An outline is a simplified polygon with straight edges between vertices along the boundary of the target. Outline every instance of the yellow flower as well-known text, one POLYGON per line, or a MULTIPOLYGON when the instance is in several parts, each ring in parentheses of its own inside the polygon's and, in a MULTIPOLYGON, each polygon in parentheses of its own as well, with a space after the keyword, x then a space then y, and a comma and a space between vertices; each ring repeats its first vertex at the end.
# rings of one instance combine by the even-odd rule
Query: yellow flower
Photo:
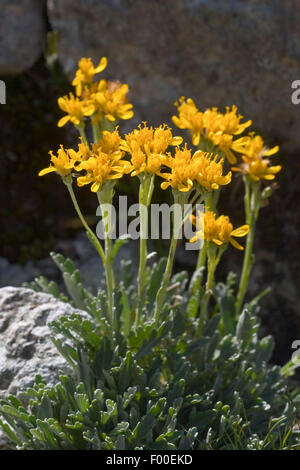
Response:
POLYGON ((193 100, 189 97, 186 101, 184 96, 182 96, 179 101, 174 103, 178 110, 179 116, 172 116, 172 121, 178 128, 183 129, 189 129, 192 133, 192 142, 195 146, 199 145, 200 137, 203 132, 203 113, 198 110, 193 100))
POLYGON ((226 113, 224 114, 218 113, 216 108, 212 108, 212 110, 207 110, 208 114, 208 118, 205 120, 207 137, 211 140, 214 145, 219 147, 225 154, 230 164, 236 163, 237 159, 231 149, 238 149, 238 144, 235 143, 234 136, 242 133, 248 127, 252 124, 251 119, 241 124, 240 121, 243 117, 242 115, 237 115, 237 107, 232 105, 232 109, 226 106, 226 113))
POLYGON ((134 167, 133 176, 145 172, 151 174, 158 173, 165 157, 167 148, 170 146, 178 146, 182 141, 182 137, 173 136, 170 128, 166 125, 162 125, 155 129, 147 127, 146 123, 143 123, 144 127, 140 125, 133 131, 125 136, 125 138, 121 143, 121 148, 131 154, 131 163, 134 167))
POLYGON ((205 128, 205 132, 206 136, 211 133, 215 133, 219 131, 220 131, 221 126, 221 122, 223 118, 223 117, 222 113, 218 111, 218 108, 215 107, 211 108, 207 108, 203 114, 203 127, 205 128))
POLYGON ((223 175, 223 159, 219 160, 216 155, 213 159, 211 154, 205 153, 201 151, 197 151, 194 155, 196 170, 196 176, 195 178, 198 183, 207 190, 216 190, 220 186, 229 184, 231 181, 232 172, 228 172, 227 175, 223 175))
POLYGON ((195 146, 199 145, 202 135, 213 143, 213 145, 220 148, 225 154, 230 163, 236 163, 236 158, 232 150, 234 143, 234 136, 241 134, 248 127, 252 124, 251 120, 241 123, 243 116, 237 114, 237 107, 233 105, 232 108, 226 107, 226 111, 223 115, 217 108, 209 108, 203 113, 199 111, 192 99, 186 99, 181 96, 179 103, 174 103, 178 108, 179 116, 173 116, 172 119, 175 125, 182 129, 189 129, 192 133, 192 141, 195 146))
POLYGON ((279 152, 279 146, 275 146, 270 149, 266 147, 262 138, 260 135, 254 135, 254 133, 250 133, 249 136, 242 138, 240 142, 236 141, 235 146, 235 151, 243 154, 250 159, 255 159, 259 157, 261 158, 271 156, 279 152))
POLYGON ((242 133, 248 127, 252 124, 251 119, 243 123, 240 122, 243 116, 237 114, 237 107, 233 104, 231 111, 229 107, 226 107, 226 113, 222 115, 222 119, 220 121, 220 130, 225 134, 234 135, 238 135, 242 133))
POLYGON ((76 153, 78 161, 80 161, 80 162, 88 160, 88 157, 89 159, 91 155, 91 151, 89 146, 88 143, 84 142, 81 136, 80 138, 80 142, 78 145, 78 150, 76 153))
POLYGON ((270 160, 268 159, 264 159, 259 157, 252 159, 242 155, 243 163, 242 162, 239 167, 231 167, 232 171, 240 172, 244 174, 248 174, 253 181, 258 181, 262 179, 271 180, 275 179, 275 175, 283 168, 279 165, 275 166, 269 166, 270 160))
POLYGON ((58 99, 58 104, 61 109, 68 114, 62 118, 58 122, 58 127, 62 127, 70 120, 74 125, 78 126, 82 123, 85 116, 90 116, 94 113, 95 109, 93 104, 91 101, 81 100, 77 97, 76 97, 71 93, 69 93, 69 96, 67 95, 58 99))
POLYGON ((229 242, 236 248, 240 250, 244 249, 233 237, 242 237, 246 235, 249 231, 249 225, 243 225, 236 229, 233 229, 233 226, 228 217, 223 215, 216 217, 216 214, 214 212, 207 210, 204 214, 204 228, 201 224, 203 215, 199 210, 198 212, 199 216, 196 218, 195 216, 191 216, 191 219, 194 225, 199 229, 194 237, 189 242, 194 242, 198 239, 204 239, 209 242, 212 242, 219 246, 225 243, 229 242))
POLYGON ((97 192, 103 185, 106 181, 116 179, 122 178, 123 175, 129 173, 132 169, 131 163, 123 159, 125 153, 119 148, 120 140, 121 140, 117 129, 111 133, 107 131, 103 131, 103 137, 96 144, 92 144, 91 148, 86 144, 79 144, 79 149, 78 153, 82 152, 82 161, 76 168, 77 171, 85 170, 87 174, 78 177, 77 182, 78 186, 83 186, 88 184, 92 184, 91 189, 92 192, 97 192))
POLYGON ((48 173, 53 172, 57 172, 62 178, 70 174, 72 169, 73 169, 76 162, 77 158, 76 152, 74 150, 70 149, 65 150, 61 144, 56 157, 51 150, 49 153, 51 156, 51 163, 53 164, 39 172, 39 176, 42 176, 48 173))
POLYGON ((177 148, 173 158, 171 154, 167 154, 167 158, 164 160, 163 164, 171 169, 170 173, 159 172, 158 174, 167 180, 161 184, 162 189, 166 189, 169 185, 181 191, 186 192, 190 190, 195 182, 196 182, 203 188, 208 191, 218 189, 220 185, 226 185, 230 183, 231 179, 231 171, 227 175, 223 175, 223 160, 217 160, 217 156, 213 157, 213 153, 208 153, 198 150, 193 155, 186 145, 183 149, 177 148))
POLYGON ((262 179, 273 180, 282 167, 279 165, 273 166, 269 166, 270 162, 269 158, 263 158, 266 157, 271 156, 278 152, 279 146, 275 146, 269 150, 264 144, 264 142, 261 136, 251 133, 247 138, 246 136, 244 140, 236 149, 236 151, 243 154, 242 157, 243 162, 237 167, 232 167, 232 170, 246 174, 248 174, 253 181, 258 181, 262 179))
POLYGON ((96 144, 92 144, 92 148, 96 153, 99 148, 103 153, 115 152, 120 149, 121 142, 121 138, 118 131, 118 127, 112 132, 106 131, 102 131, 102 137, 98 141, 96 144))
POLYGON ((121 119, 126 120, 132 118, 134 114, 132 110, 133 105, 129 103, 126 96, 129 90, 128 84, 122 84, 118 81, 110 82, 105 80, 101 80, 98 85, 96 92, 91 95, 96 110, 96 114, 93 119, 94 123, 99 121, 103 115, 110 121, 113 122, 117 119, 121 119))
POLYGON ((72 85, 76 87, 76 95, 79 96, 82 94, 82 85, 90 85, 93 81, 94 75, 101 72, 106 68, 107 64, 107 57, 102 57, 97 67, 95 68, 91 58, 82 58, 78 63, 78 69, 76 72, 75 77, 72 83, 72 85))
POLYGON ((159 177, 160 176, 166 180, 161 184, 161 188, 164 189, 168 188, 169 186, 182 192, 188 192, 192 187, 197 175, 197 169, 195 163, 195 156, 198 152, 193 155, 191 150, 185 145, 182 149, 176 148, 174 158, 169 152, 163 161, 164 165, 171 169, 170 173, 159 172, 159 177))

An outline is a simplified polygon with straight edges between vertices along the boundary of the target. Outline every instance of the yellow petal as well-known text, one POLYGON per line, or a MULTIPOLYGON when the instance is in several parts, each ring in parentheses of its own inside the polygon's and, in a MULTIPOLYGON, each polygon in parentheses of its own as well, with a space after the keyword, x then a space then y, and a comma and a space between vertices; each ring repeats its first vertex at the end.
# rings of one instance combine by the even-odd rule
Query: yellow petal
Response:
POLYGON ((67 115, 63 117, 58 121, 57 125, 58 127, 62 127, 70 120, 70 116, 68 115, 67 115))
POLYGON ((98 191, 100 187, 100 183, 96 183, 96 182, 91 186, 91 190, 92 192, 96 192, 98 191))
POLYGON ((56 168, 54 166, 50 166, 44 169, 39 172, 38 176, 42 176, 51 172, 56 172, 56 168))
POLYGON ((232 245, 239 250, 244 250, 244 247, 242 246, 235 240, 230 237, 229 240, 232 245))
POLYGON ((192 137, 192 141, 193 145, 197 146, 198 144, 199 146, 200 138, 200 132, 196 133, 193 133, 192 137))
POLYGON ((240 237, 242 237, 248 234, 250 228, 249 225, 244 225, 242 226, 241 226, 231 232, 231 236, 240 237))
POLYGON ((183 138, 179 136, 174 136, 176 137, 173 137, 171 142, 170 145, 175 146, 180 145, 182 143, 183 139, 183 138))
POLYGON ((99 73, 103 71, 106 67, 108 62, 106 57, 102 57, 98 65, 95 69, 95 73, 99 73))
POLYGON ((263 153, 264 156, 269 156, 273 155, 279 151, 279 146, 276 146, 272 148, 263 153))
POLYGON ((183 127, 181 120, 176 116, 172 116, 172 121, 178 128, 183 129, 184 129, 184 125, 183 127))
POLYGON ((113 115, 109 114, 107 114, 105 115, 108 120, 112 122, 114 122, 116 119, 113 115))
POLYGON ((57 101, 60 108, 64 111, 66 111, 66 103, 64 98, 63 97, 59 97, 57 101))
POLYGON ((212 240, 215 244, 219 245, 219 246, 223 244, 223 242, 221 240, 213 238, 212 240))
POLYGON ((235 164, 237 161, 236 157, 230 149, 227 149, 224 151, 228 160, 230 164, 235 164))
POLYGON ((268 168, 268 172, 274 174, 272 173, 277 173, 282 170, 280 169, 282 168, 279 164, 278 166, 273 166, 268 168))
POLYGON ((170 185, 170 183, 168 182, 165 182, 161 183, 161 188, 163 189, 167 189, 170 185))
POLYGON ((267 175, 263 175, 262 178, 267 180, 271 180, 275 179, 275 176, 272 174, 265 174, 267 175))

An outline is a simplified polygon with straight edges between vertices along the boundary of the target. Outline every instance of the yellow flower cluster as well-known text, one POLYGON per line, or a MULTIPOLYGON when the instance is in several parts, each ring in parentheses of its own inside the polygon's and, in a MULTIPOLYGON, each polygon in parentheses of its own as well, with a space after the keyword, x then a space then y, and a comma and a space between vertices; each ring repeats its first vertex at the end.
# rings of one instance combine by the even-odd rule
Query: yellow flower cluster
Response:
POLYGON ((97 88, 96 92, 91 94, 91 99, 93 100, 95 108, 95 115, 93 118, 92 122, 99 122, 102 118, 103 114, 109 121, 113 122, 119 119, 127 120, 132 118, 134 114, 132 110, 132 104, 128 102, 126 96, 129 90, 128 84, 123 84, 119 81, 110 82, 105 80, 101 80, 97 88))
POLYGON ((107 57, 102 57, 97 67, 95 68, 91 58, 82 58, 78 63, 78 68, 76 72, 74 80, 72 81, 72 85, 76 87, 76 95, 81 97, 83 87, 90 86, 93 82, 95 75, 101 72, 106 68, 107 64, 107 57))
POLYGON ((211 154, 199 150, 192 154, 192 152, 186 145, 182 148, 176 148, 174 158, 169 152, 164 160, 164 165, 170 169, 170 172, 159 172, 159 175, 165 179, 166 181, 161 184, 162 189, 165 189, 170 186, 173 188, 183 192, 187 192, 197 183, 208 191, 218 189, 220 185, 227 185, 231 180, 231 171, 227 175, 223 175, 223 159, 219 160, 211 154))
POLYGON ((227 107, 225 113, 221 113, 217 108, 212 108, 208 109, 204 112, 200 112, 191 98, 186 99, 182 96, 179 101, 174 104, 178 109, 178 116, 173 116, 172 119, 174 124, 181 129, 189 129, 192 134, 192 139, 193 145, 198 146, 202 136, 210 141, 215 146, 219 147, 224 153, 230 163, 236 163, 236 157, 232 151, 236 141, 234 137, 243 133, 245 129, 252 124, 251 120, 241 123, 243 116, 238 114, 236 106, 232 106, 232 108, 227 107))
POLYGON ((159 173, 160 169, 166 158, 166 151, 169 146, 177 146, 181 144, 182 138, 177 136, 173 136, 170 128, 166 125, 162 125, 154 129, 151 127, 147 127, 146 123, 143 123, 143 128, 140 124, 137 129, 126 135, 124 140, 122 140, 121 149, 129 153, 131 157, 131 163, 133 167, 132 175, 134 176, 144 172, 150 174, 159 173))
POLYGON ((73 123, 74 125, 79 126, 82 122, 84 118, 93 114, 95 110, 93 105, 91 101, 83 101, 79 98, 74 96, 73 93, 68 93, 70 94, 63 97, 58 98, 58 104, 61 109, 67 114, 58 121, 58 127, 62 127, 69 121, 73 123))
POLYGON ((65 177, 69 175, 74 167, 78 159, 77 153, 72 149, 64 149, 62 145, 61 145, 57 153, 56 157, 51 150, 49 153, 51 157, 51 162, 50 166, 44 169, 39 172, 39 176, 42 176, 51 172, 57 172, 61 177, 65 177))
POLYGON ((90 58, 82 58, 78 63, 78 69, 72 84, 75 88, 76 96, 72 93, 58 99, 58 106, 67 114, 57 122, 59 127, 63 126, 69 121, 78 126, 82 125, 84 117, 89 117, 93 116, 93 123, 98 122, 104 117, 110 121, 115 121, 118 119, 129 119, 133 117, 132 104, 128 102, 126 95, 129 90, 128 84, 122 84, 118 81, 112 82, 103 79, 98 82, 94 82, 94 76, 104 70, 107 65, 107 60, 104 56, 100 61, 96 68, 90 58))
POLYGON ((61 177, 71 173, 72 169, 79 171, 85 170, 85 175, 77 178, 77 185, 81 186, 92 183, 91 190, 96 193, 107 180, 120 178, 125 174, 130 173, 134 176, 143 173, 160 175, 165 181, 161 184, 162 190, 170 186, 182 192, 187 192, 194 186, 209 191, 216 189, 231 182, 231 171, 223 176, 223 160, 200 150, 193 153, 186 145, 182 148, 178 147, 182 141, 181 137, 173 136, 171 129, 167 125, 162 125, 156 128, 148 127, 145 123, 121 139, 117 128, 114 132, 103 131, 101 139, 96 143, 90 145, 81 139, 77 151, 72 149, 64 150, 61 145, 56 158, 51 151, 51 159, 52 165, 39 173, 41 176, 55 170, 61 177), (175 146, 174 155, 167 151, 170 146, 175 146), (129 153, 130 161, 124 159, 125 152, 129 153))
POLYGON ((77 172, 84 170, 85 174, 77 177, 77 183, 80 187, 86 185, 91 184, 91 192, 97 192, 107 181, 121 178, 132 170, 132 166, 128 161, 124 159, 124 153, 120 148, 120 143, 121 139, 117 129, 113 132, 103 131, 101 139, 90 147, 87 143, 81 141, 78 146, 78 152, 72 149, 64 150, 62 146, 58 151, 57 156, 50 152, 52 165, 45 169, 39 172, 39 177, 54 171, 63 177, 70 175, 73 169, 77 172))
POLYGON ((245 140, 242 145, 240 145, 237 151, 242 154, 242 158, 243 162, 237 167, 232 167, 232 171, 236 171, 250 176, 251 180, 258 181, 262 179, 273 180, 275 176, 281 169, 281 165, 274 166, 270 166, 270 161, 268 157, 273 155, 278 152, 279 148, 278 145, 270 149, 265 147, 263 139, 259 135, 255 135, 252 133, 245 140))
POLYGON ((189 242, 194 242, 198 239, 204 239, 209 242, 212 242, 219 246, 229 242, 236 248, 240 250, 244 249, 233 237, 242 237, 248 234, 250 228, 249 225, 244 225, 234 229, 232 224, 227 216, 221 215, 218 218, 214 212, 207 210, 204 214, 203 226, 199 223, 200 219, 202 221, 203 214, 199 211, 197 218, 192 214, 191 219, 193 223, 198 229, 195 236, 189 242))
POLYGON ((77 177, 77 183, 79 187, 90 184, 91 184, 91 192, 97 192, 107 181, 122 178, 124 174, 131 172, 131 166, 129 162, 123 158, 125 153, 119 149, 120 141, 118 130, 116 130, 112 133, 103 130, 102 138, 97 143, 92 145, 91 148, 86 144, 82 143, 78 150, 82 157, 82 161, 76 168, 77 171, 86 170, 86 175, 77 177))

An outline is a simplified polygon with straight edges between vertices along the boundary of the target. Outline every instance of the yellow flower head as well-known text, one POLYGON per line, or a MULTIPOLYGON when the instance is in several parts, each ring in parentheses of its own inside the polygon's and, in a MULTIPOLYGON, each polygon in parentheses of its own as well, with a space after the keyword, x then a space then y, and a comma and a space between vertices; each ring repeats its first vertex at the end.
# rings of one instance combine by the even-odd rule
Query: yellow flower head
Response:
POLYGON ((75 77, 72 83, 72 85, 76 87, 76 95, 79 96, 82 94, 82 85, 90 85, 93 81, 94 75, 101 72, 106 68, 107 64, 107 58, 103 56, 96 68, 90 58, 82 58, 78 63, 78 69, 76 72, 75 77))
POLYGON ((231 150, 231 149, 233 142, 233 136, 228 134, 224 134, 220 131, 216 133, 210 133, 208 137, 212 142, 215 146, 219 147, 225 154, 228 160, 231 164, 235 163, 237 160, 235 155, 234 154, 231 150))
POLYGON ((99 139, 97 143, 92 145, 92 148, 96 153, 99 148, 102 152, 106 153, 115 152, 119 150, 120 150, 121 140, 121 138, 118 131, 118 125, 117 128, 112 132, 106 131, 102 131, 102 135, 101 139, 99 139))
POLYGON ((175 125, 181 129, 189 129, 192 133, 192 141, 195 146, 199 145, 201 135, 212 142, 214 146, 219 147, 225 154, 230 163, 236 163, 236 158, 231 149, 234 143, 234 136, 241 134, 248 127, 252 124, 251 120, 242 123, 242 115, 237 114, 237 107, 232 105, 232 108, 226 107, 226 112, 222 113, 216 108, 209 108, 203 113, 199 111, 192 99, 186 99, 182 96, 178 103, 174 103, 178 108, 179 116, 173 116, 172 119, 175 125))
POLYGON ((58 122, 58 127, 63 127, 69 120, 75 125, 80 125, 83 121, 84 116, 90 116, 94 113, 95 109, 93 103, 88 100, 81 100, 77 97, 76 97, 71 93, 67 95, 58 99, 58 105, 63 111, 68 114, 62 118, 58 122))
POLYGON ((269 149, 265 147, 264 142, 261 136, 251 133, 249 136, 244 138, 243 142, 237 147, 236 151, 243 154, 242 157, 243 162, 237 167, 232 167, 232 170, 246 174, 248 174, 253 181, 258 181, 262 179, 273 180, 282 167, 280 165, 270 166, 270 160, 264 157, 271 156, 278 152, 279 148, 278 146, 274 146, 273 148, 269 149))
POLYGON ((161 184, 161 188, 164 189, 168 188, 169 186, 182 192, 188 192, 192 187, 195 180, 197 176, 197 166, 195 163, 196 158, 194 158, 197 153, 193 155, 191 150, 185 145, 182 149, 180 148, 176 148, 174 158, 169 152, 164 160, 164 165, 170 168, 170 172, 163 173, 165 172, 157 173, 166 180, 161 184))
POLYGON ((185 97, 181 97, 179 102, 175 102, 175 106, 177 106, 178 110, 179 116, 172 116, 172 121, 178 128, 183 129, 189 129, 192 133, 192 142, 195 146, 199 145, 201 135, 203 132, 203 113, 198 110, 194 102, 190 97, 185 101, 185 97))
POLYGON ((90 158, 91 154, 90 145, 89 147, 88 143, 83 141, 82 137, 80 137, 80 142, 78 145, 78 151, 76 152, 77 158, 78 161, 80 162, 88 160, 90 158))
POLYGON ((210 110, 207 110, 204 114, 205 118, 204 120, 206 131, 206 135, 212 142, 216 146, 220 148, 225 154, 228 160, 231 164, 236 163, 237 159, 232 150, 238 149, 234 136, 242 133, 248 127, 252 124, 251 119, 243 123, 240 122, 243 116, 237 114, 237 107, 233 105, 231 110, 227 106, 225 114, 219 113, 215 107, 210 110))
POLYGON ((249 231, 249 225, 243 225, 236 229, 233 229, 233 226, 228 217, 223 215, 217 217, 215 213, 211 211, 207 210, 204 214, 204 227, 198 225, 199 219, 202 223, 202 218, 203 214, 199 211, 199 217, 197 218, 194 216, 191 217, 193 224, 199 229, 194 237, 189 242, 194 242, 198 239, 204 239, 209 242, 212 242, 219 246, 229 242, 236 248, 240 250, 244 249, 233 237, 242 237, 246 235, 249 231))
POLYGON ((62 177, 64 177, 71 174, 71 172, 77 160, 77 156, 75 151, 71 149, 65 150, 62 145, 61 145, 57 152, 57 156, 55 156, 51 150, 49 153, 51 156, 51 163, 53 164, 39 172, 39 176, 42 176, 48 173, 52 172, 56 172, 62 177))
POLYGON ((215 107, 211 108, 207 108, 203 114, 203 128, 204 126, 206 136, 210 134, 211 133, 215 133, 219 131, 220 131, 221 126, 221 122, 223 118, 223 117, 222 113, 218 111, 218 108, 215 107))
POLYGON ((96 92, 91 95, 92 100, 93 99, 96 111, 96 114, 93 119, 93 122, 97 122, 101 119, 103 115, 110 121, 113 122, 117 119, 121 119, 126 120, 132 118, 134 114, 132 110, 133 105, 129 103, 126 96, 129 90, 128 84, 122 84, 118 81, 110 82, 105 80, 101 80, 98 85, 96 92))
POLYGON ((257 157, 258 158, 251 159, 245 156, 242 156, 243 162, 239 167, 232 167, 232 171, 240 172, 244 174, 248 174, 252 180, 257 181, 262 179, 271 180, 275 179, 275 175, 283 168, 279 165, 273 166, 269 166, 270 161, 269 159, 257 157))
POLYGON ((166 125, 162 125, 157 128, 147 127, 146 123, 143 123, 143 128, 140 124, 138 128, 127 134, 121 144, 121 148, 131 154, 131 162, 134 168, 132 175, 137 175, 143 172, 151 174, 157 173, 160 169, 166 154, 166 151, 169 146, 177 146, 182 142, 182 138, 180 137, 173 136, 170 128, 166 125))
POLYGON ((254 135, 254 133, 250 133, 249 136, 244 137, 243 139, 239 139, 239 141, 236 141, 235 147, 235 151, 243 154, 248 157, 249 160, 253 159, 266 157, 271 156, 279 152, 279 146, 275 146, 270 149, 266 147, 262 138, 260 135, 254 135))
POLYGON ((213 159, 211 154, 205 153, 201 151, 197 151, 194 155, 195 164, 196 170, 196 175, 195 179, 201 186, 207 190, 216 190, 221 186, 229 184, 231 180, 232 173, 228 171, 227 175, 223 175, 223 165, 224 159, 218 159, 216 155, 213 159))
POLYGON ((240 122, 243 116, 237 114, 237 107, 233 104, 231 111, 229 107, 226 107, 226 112, 222 115, 222 119, 220 121, 220 129, 224 134, 237 135, 241 134, 248 127, 252 124, 251 119, 243 123, 240 122))
POLYGON ((121 140, 117 129, 111 133, 107 131, 103 131, 103 137, 96 144, 92 144, 91 148, 86 144, 79 144, 79 152, 82 151, 82 161, 76 168, 77 171, 85 170, 87 174, 78 177, 77 182, 78 186, 92 184, 91 189, 92 192, 97 192, 103 185, 106 181, 120 178, 131 171, 132 167, 130 163, 123 159, 125 153, 119 148, 120 140, 121 140))

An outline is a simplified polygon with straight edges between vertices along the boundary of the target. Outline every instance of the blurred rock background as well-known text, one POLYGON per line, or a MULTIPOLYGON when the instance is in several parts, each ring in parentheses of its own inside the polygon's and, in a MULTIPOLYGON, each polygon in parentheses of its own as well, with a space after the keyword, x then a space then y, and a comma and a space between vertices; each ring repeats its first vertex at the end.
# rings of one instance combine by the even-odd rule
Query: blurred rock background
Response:
MULTIPOLYGON (((300 107, 291 103, 292 82, 300 79, 300 2, 295 0, 106 0, 1 0, 0 39, 0 78, 6 82, 7 105, 0 105, 0 151, 2 162, 0 177, 0 244, 0 285, 17 285, 40 272, 56 277, 46 259, 49 251, 56 247, 67 254, 75 254, 82 236, 71 206, 63 188, 54 177, 42 179, 37 177, 38 170, 47 165, 49 148, 55 150, 60 143, 72 144, 75 134, 68 128, 58 129, 55 124, 61 115, 56 103, 57 97, 69 91, 69 81, 81 56, 91 57, 96 61, 105 54, 110 62, 104 76, 129 83, 135 118, 120 129, 127 130, 144 119, 154 126, 162 122, 170 123, 174 111, 173 102, 182 95, 193 98, 201 110, 214 105, 222 108, 236 104, 241 114, 254 122, 253 129, 261 133, 270 146, 279 143, 281 150, 278 159, 284 167, 278 178, 279 187, 268 206, 262 210, 256 238, 257 265, 253 274, 250 294, 254 295, 270 284, 274 292, 262 301, 263 333, 274 334, 277 346, 273 360, 282 364, 291 357, 291 341, 300 338, 299 266, 300 194, 300 107), (47 45, 47 33, 56 30, 58 38, 58 63, 47 45)), ((237 177, 233 185, 224 192, 222 210, 232 216, 236 224, 244 222, 241 188, 237 177)), ((82 191, 82 207, 93 219, 96 206, 88 191, 82 191)), ((183 256, 179 249, 176 268, 191 268, 195 255, 183 256)), ((226 263, 239 271, 240 254, 231 249, 226 255, 226 263)), ((92 257, 78 255, 77 262, 88 264, 92 257)), ((134 197, 136 188, 128 180, 129 192, 134 197)), ((218 273, 222 279, 227 265, 218 273)))

